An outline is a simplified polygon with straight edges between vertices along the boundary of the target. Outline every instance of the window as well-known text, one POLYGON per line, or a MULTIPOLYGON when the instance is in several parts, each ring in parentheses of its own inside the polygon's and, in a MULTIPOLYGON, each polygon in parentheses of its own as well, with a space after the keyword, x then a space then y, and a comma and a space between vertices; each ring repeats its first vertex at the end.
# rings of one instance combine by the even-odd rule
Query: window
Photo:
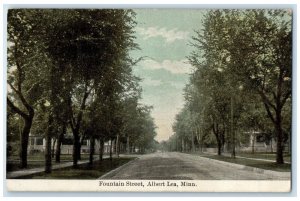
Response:
POLYGON ((265 142, 265 138, 264 134, 258 134, 256 137, 256 142, 265 142))
POLYGON ((37 138, 36 141, 36 145, 43 145, 43 138, 37 138))

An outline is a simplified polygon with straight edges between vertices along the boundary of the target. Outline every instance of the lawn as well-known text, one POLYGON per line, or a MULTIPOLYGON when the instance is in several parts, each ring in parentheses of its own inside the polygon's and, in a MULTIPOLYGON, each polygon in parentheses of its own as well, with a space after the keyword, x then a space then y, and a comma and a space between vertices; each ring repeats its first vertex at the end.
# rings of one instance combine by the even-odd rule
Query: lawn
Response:
POLYGON ((129 158, 113 158, 112 161, 108 159, 104 159, 102 162, 98 161, 95 162, 94 165, 90 166, 91 165, 85 164, 79 165, 79 167, 75 169, 72 167, 54 170, 50 174, 40 173, 33 175, 17 178, 20 179, 96 179, 103 175, 104 174, 122 165, 134 159, 134 158, 130 157, 132 158, 127 157, 129 158))
MULTIPOLYGON (((6 167, 7 172, 17 171, 20 170, 24 170, 19 167, 20 166, 19 162, 15 161, 13 162, 7 162, 6 167)), ((29 161, 26 169, 29 169, 41 167, 43 166, 45 162, 43 161, 30 161, 30 163, 29 161)))
MULTIPOLYGON (((238 153, 237 156, 245 157, 250 158, 266 159, 271 160, 276 160, 276 153, 253 153, 255 154, 249 153, 238 153)), ((289 162, 291 161, 291 155, 286 153, 285 155, 284 153, 284 161, 289 162)))
MULTIPOLYGON (((42 153, 37 153, 33 154, 28 154, 27 159, 28 161, 43 160, 45 159, 45 155, 42 153)), ((61 154, 61 157, 60 155, 61 160, 68 160, 68 161, 72 160, 72 154, 61 154)), ((19 160, 19 157, 16 155, 12 156, 11 156, 7 159, 10 160, 19 160)), ((89 154, 81 154, 81 158, 84 160, 88 159, 89 158, 89 154)), ((55 160, 55 156, 54 155, 53 160, 55 160)))
MULTIPOLYGON (((25 169, 30 169, 39 167, 43 167, 45 163, 45 158, 44 154, 40 153, 36 154, 30 155, 29 154, 27 159, 28 167, 25 169)), ((7 165, 7 170, 8 172, 21 170, 19 167, 19 160, 18 156, 12 156, 8 158, 7 165)), ((60 158, 61 162, 68 162, 72 161, 72 155, 70 154, 62 154, 60 158)), ((89 158, 89 154, 81 154, 81 160, 88 160, 89 158)), ((52 158, 52 164, 58 164, 55 162, 55 158, 56 157, 52 158)), ((97 156, 98 155, 93 156, 96 158, 97 156)))
POLYGON ((245 165, 247 166, 259 168, 263 169, 276 171, 287 172, 291 171, 291 165, 289 164, 277 164, 274 162, 270 162, 255 160, 248 159, 242 158, 232 158, 228 156, 209 155, 205 154, 206 155, 200 155, 204 157, 227 162, 245 165))

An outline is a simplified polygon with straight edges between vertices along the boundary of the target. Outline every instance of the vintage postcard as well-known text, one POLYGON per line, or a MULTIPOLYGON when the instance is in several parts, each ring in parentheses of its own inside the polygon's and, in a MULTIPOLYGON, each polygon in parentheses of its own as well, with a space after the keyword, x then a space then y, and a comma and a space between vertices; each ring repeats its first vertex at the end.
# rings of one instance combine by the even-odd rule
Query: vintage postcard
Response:
POLYGON ((6 185, 8 191, 39 191, 142 192, 291 192, 292 120, 292 81, 293 9, 285 8, 271 9, 173 9, 162 8, 124 9, 66 9, 8 8, 6 32, 7 55, 6 160, 6 185))

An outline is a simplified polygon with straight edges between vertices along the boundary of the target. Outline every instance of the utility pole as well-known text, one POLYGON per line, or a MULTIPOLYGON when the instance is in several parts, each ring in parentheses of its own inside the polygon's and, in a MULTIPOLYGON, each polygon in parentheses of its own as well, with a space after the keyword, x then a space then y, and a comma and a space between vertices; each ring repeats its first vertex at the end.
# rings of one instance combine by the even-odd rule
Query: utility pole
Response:
POLYGON ((192 136, 192 152, 193 152, 197 151, 195 149, 195 143, 194 139, 196 135, 197 135, 195 130, 196 126, 196 121, 194 116, 193 115, 192 111, 191 109, 190 113, 192 121, 192 130, 191 128, 192 136))
POLYGON ((127 136, 127 140, 126 145, 127 154, 130 154, 130 147, 129 140, 129 136, 127 136))
POLYGON ((236 155, 235 150, 235 136, 234 121, 234 101, 232 95, 231 98, 231 127, 232 143, 232 152, 231 157, 234 158, 235 158, 236 155))
POLYGON ((201 112, 202 115, 201 120, 201 128, 199 129, 200 135, 200 142, 201 144, 200 147, 201 145, 200 152, 203 153, 203 146, 204 142, 203 144, 204 134, 204 114, 205 108, 203 105, 203 108, 201 112))
POLYGON ((194 131, 192 128, 192 152, 195 152, 195 144, 194 140, 195 134, 194 136, 194 131))

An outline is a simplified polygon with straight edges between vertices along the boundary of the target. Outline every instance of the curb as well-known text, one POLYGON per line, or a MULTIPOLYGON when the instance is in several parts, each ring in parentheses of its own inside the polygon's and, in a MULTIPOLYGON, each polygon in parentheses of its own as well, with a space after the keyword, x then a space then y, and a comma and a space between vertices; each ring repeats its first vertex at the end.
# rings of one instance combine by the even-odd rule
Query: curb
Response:
POLYGON ((139 159, 139 157, 138 157, 133 160, 118 167, 106 173, 97 179, 107 179, 104 177, 110 177, 115 175, 120 169, 125 167, 129 165, 135 161, 139 159))

